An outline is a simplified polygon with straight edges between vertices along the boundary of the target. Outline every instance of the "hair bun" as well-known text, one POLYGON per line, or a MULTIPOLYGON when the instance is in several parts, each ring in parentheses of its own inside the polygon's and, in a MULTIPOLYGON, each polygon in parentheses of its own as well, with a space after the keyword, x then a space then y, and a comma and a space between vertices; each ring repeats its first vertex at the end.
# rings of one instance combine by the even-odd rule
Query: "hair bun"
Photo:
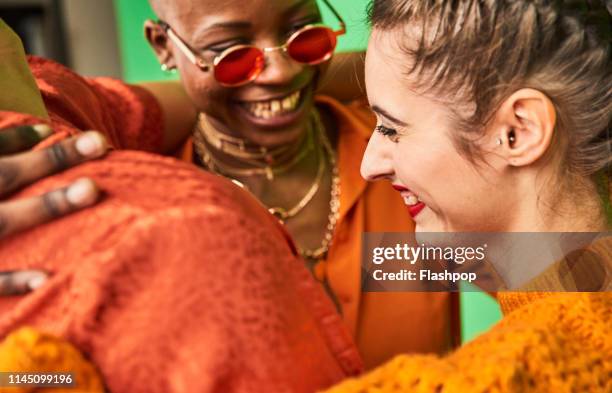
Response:
POLYGON ((610 42, 612 37, 612 0, 557 0, 556 2, 562 12, 568 12, 574 14, 582 19, 585 26, 596 29, 600 37, 606 41, 610 42))

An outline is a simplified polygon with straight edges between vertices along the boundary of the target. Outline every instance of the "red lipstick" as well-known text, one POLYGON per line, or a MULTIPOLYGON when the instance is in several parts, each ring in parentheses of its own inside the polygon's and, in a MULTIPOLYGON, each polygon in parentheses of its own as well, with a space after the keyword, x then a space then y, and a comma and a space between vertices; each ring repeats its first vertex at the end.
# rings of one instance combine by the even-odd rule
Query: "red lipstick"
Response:
POLYGON ((409 213, 410 214, 412 218, 414 218, 424 209, 426 205, 422 202, 420 202, 415 205, 411 206, 408 207, 409 213))

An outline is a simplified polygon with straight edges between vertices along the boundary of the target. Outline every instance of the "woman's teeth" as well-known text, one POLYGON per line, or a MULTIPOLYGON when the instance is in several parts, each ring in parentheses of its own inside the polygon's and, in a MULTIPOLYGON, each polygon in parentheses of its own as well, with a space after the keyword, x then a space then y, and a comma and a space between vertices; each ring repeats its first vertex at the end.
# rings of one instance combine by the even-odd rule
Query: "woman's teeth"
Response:
POLYGON ((419 203, 420 201, 418 197, 414 195, 411 195, 407 196, 403 196, 405 204, 409 206, 413 206, 419 203))
POLYGON ((254 116, 258 118, 265 119, 280 116, 293 111, 297 108, 300 101, 301 91, 297 91, 281 99, 248 103, 244 103, 244 107, 254 116))

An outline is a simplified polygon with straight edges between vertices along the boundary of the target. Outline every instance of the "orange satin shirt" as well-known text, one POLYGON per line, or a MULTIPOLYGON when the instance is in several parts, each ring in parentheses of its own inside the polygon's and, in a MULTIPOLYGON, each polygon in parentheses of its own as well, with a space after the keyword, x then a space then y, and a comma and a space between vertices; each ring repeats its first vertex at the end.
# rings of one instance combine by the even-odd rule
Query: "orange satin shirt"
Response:
MULTIPOLYGON (((338 161, 341 187, 340 214, 326 264, 326 277, 341 305, 343 318, 353 334, 367 368, 375 367, 399 353, 443 353, 460 344, 459 304, 457 294, 441 293, 378 293, 361 291, 361 255, 362 233, 367 232, 414 232, 414 224, 400 195, 386 182, 367 183, 360 175, 360 165, 367 143, 375 124, 375 118, 365 103, 360 101, 345 105, 330 97, 320 96, 316 99, 318 107, 325 107, 334 115, 338 128, 338 161)), ((190 138, 178 154, 184 161, 193 162, 193 146, 190 138)))

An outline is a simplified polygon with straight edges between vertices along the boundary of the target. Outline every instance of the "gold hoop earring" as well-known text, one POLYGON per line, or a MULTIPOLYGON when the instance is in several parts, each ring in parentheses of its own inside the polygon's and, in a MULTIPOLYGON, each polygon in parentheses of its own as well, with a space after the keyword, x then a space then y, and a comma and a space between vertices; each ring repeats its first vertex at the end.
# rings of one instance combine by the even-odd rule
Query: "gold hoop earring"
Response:
POLYGON ((161 69, 163 72, 172 73, 172 74, 176 73, 176 67, 169 67, 164 63, 162 64, 161 65, 161 69))

